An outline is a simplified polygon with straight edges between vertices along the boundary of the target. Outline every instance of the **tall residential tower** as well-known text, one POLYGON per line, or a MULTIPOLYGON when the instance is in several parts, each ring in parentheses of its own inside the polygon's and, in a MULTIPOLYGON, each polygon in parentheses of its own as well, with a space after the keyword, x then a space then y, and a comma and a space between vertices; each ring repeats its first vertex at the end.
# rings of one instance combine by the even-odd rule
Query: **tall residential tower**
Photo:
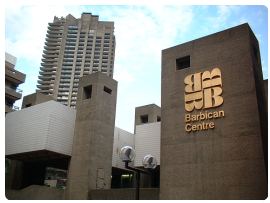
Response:
POLYGON ((99 17, 90 13, 82 13, 81 18, 77 19, 70 14, 64 18, 54 17, 54 21, 48 24, 48 29, 45 43, 37 88, 39 92, 49 95, 51 95, 58 101, 68 106, 75 108, 76 104, 79 78, 86 75, 99 71, 113 78, 115 47, 114 22, 103 21, 99 21, 99 17))

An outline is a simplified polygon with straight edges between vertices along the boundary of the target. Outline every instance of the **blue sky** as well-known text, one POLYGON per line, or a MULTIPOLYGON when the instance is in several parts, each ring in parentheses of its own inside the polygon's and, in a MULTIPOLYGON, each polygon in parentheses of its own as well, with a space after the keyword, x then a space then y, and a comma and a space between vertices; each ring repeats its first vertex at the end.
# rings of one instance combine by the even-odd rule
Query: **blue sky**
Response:
MULTIPOLYGON (((149 6, 136 5, 132 6, 50 6, 43 5, 29 6, 16 5, 6 6, 5 11, 5 51, 17 57, 16 69, 26 74, 26 82, 18 88, 23 89, 23 96, 35 92, 48 22, 52 22, 54 16, 65 16, 70 13, 75 17, 79 18, 82 12, 91 12, 92 14, 99 15, 100 20, 115 22, 116 49, 114 77, 118 82, 118 91, 116 121, 116 126, 124 129, 133 132, 135 107, 152 103, 160 105, 161 50, 173 46, 204 36, 247 22, 251 27, 260 43, 260 48, 264 79, 268 78, 268 11, 266 6, 185 6, 177 5, 165 6, 156 4, 149 6)), ((22 101, 17 101, 16 105, 20 106, 22 101)))

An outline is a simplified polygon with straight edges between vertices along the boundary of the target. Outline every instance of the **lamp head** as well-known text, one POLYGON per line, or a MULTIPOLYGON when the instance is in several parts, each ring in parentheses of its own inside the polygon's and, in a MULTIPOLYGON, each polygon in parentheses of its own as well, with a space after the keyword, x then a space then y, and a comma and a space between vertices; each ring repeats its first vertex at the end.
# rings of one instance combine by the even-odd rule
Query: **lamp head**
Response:
POLYGON ((149 154, 147 155, 143 158, 143 159, 142 163, 144 167, 144 168, 155 169, 157 165, 157 161, 155 157, 150 154, 149 154))
POLYGON ((132 162, 134 160, 135 156, 135 150, 130 146, 125 146, 121 148, 120 152, 119 156, 120 154, 120 159, 124 162, 132 162))

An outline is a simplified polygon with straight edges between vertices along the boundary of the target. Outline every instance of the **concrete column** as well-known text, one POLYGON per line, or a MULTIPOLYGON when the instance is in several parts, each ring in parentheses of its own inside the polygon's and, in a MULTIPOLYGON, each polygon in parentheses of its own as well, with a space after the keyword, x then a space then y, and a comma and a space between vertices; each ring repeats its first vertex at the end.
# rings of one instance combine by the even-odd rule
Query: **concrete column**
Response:
POLYGON ((69 170, 68 181, 66 195, 66 199, 88 199, 89 191, 95 189, 109 189, 111 185, 112 154, 113 148, 113 142, 115 118, 117 91, 117 82, 104 74, 99 72, 80 78, 79 87, 77 99, 77 110, 72 155, 69 170))

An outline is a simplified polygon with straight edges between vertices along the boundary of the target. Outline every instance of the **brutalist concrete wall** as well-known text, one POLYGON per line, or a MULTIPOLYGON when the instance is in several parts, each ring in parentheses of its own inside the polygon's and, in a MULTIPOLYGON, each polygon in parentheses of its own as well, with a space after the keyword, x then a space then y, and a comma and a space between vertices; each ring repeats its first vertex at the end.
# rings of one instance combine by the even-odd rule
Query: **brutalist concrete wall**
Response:
POLYGON ((136 125, 139 125, 144 124, 141 119, 141 116, 148 116, 148 121, 145 123, 149 123, 158 122, 161 117, 161 108, 155 104, 148 104, 150 105, 146 105, 138 107, 135 108, 135 125, 134 127, 136 131, 136 125))
POLYGON ((21 107, 22 109, 25 108, 39 104, 45 102, 52 100, 54 100, 54 98, 52 96, 43 94, 39 92, 34 93, 29 95, 27 95, 23 97, 22 107, 21 107))
POLYGON ((257 41, 251 40, 252 32, 247 23, 239 26, 202 38, 167 49, 162 51, 162 85, 161 114, 162 118, 161 127, 161 153, 160 186, 160 199, 265 199, 267 195, 267 180, 263 149, 263 129, 261 125, 261 117, 265 112, 263 105, 259 110, 257 94, 262 92, 262 87, 256 81, 262 81, 261 67, 259 63, 254 67, 254 51, 259 53, 257 41), (201 87, 208 87, 212 90, 208 93, 212 96, 207 101, 205 96, 206 90, 201 87), (194 115, 191 121, 187 118, 187 114, 194 115), (192 90, 195 94, 191 97, 187 96, 192 90), (200 115, 200 113, 209 115, 207 119, 200 115), (193 110, 189 109, 190 105, 193 106, 193 110))
MULTIPOLYGON (((123 189, 119 189, 99 190, 94 190, 90 191, 89 199, 94 200, 135 200, 136 198, 136 189, 134 188, 121 188, 123 189)), ((157 188, 140 188, 140 192, 139 197, 140 200, 158 200, 159 198, 159 189, 157 188)))
POLYGON ((80 78, 77 103, 77 110, 74 136, 72 154, 69 170, 66 195, 66 199, 87 199, 89 190, 98 189, 109 189, 111 184, 112 153, 113 149, 113 142, 115 118, 117 91, 117 82, 104 74, 99 72, 80 78))
POLYGON ((264 84, 265 96, 267 108, 268 111, 268 79, 266 79, 265 81, 264 79, 264 84))
POLYGON ((6 198, 10 200, 63 200, 64 198, 64 190, 62 189, 53 188, 45 186, 36 185, 32 185, 30 186, 20 190, 6 190, 6 198))

